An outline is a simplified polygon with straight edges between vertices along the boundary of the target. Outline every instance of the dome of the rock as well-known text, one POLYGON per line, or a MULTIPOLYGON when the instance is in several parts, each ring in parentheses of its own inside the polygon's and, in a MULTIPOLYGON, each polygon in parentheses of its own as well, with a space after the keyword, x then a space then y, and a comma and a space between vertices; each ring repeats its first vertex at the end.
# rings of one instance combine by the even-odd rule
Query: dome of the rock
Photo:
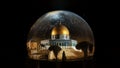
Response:
POLYGON ((59 24, 59 25, 53 28, 52 31, 51 35, 58 35, 62 34, 65 35, 69 35, 69 31, 68 28, 63 25, 59 24))

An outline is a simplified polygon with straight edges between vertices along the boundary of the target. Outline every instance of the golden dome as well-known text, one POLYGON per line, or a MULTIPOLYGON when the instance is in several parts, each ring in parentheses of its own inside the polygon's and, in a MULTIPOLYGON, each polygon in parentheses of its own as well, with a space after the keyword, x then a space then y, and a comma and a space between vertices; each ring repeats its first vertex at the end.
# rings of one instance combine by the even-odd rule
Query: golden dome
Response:
POLYGON ((59 25, 53 28, 51 34, 52 35, 57 35, 61 34, 64 35, 69 35, 69 31, 68 28, 63 25, 59 24, 59 25))

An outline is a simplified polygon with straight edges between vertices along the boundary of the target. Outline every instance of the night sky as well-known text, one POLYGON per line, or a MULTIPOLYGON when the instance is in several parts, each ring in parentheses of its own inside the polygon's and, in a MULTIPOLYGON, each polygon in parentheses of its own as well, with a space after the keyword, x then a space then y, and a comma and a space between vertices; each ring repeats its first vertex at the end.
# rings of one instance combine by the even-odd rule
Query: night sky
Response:
POLYGON ((11 1, 4 1, 2 6, 1 4, 1 24, 1 39, 2 41, 0 49, 1 52, 0 57, 0 62, 3 64, 0 64, 1 67, 0 68, 24 68, 24 63, 26 62, 27 54, 26 46, 27 36, 29 31, 31 27, 40 16, 50 11, 57 10, 68 10, 73 12, 79 15, 85 19, 88 23, 93 31, 95 38, 95 43, 96 49, 95 54, 95 58, 97 58, 96 64, 97 62, 98 67, 111 67, 115 68, 119 65, 117 64, 119 63, 115 62, 120 60, 118 55, 120 51, 119 42, 117 39, 119 39, 119 25, 117 25, 119 19, 116 18, 118 14, 117 12, 119 7, 116 5, 111 5, 115 2, 108 3, 108 2, 93 0, 51 0, 38 0, 40 1, 35 0, 29 1, 19 0, 13 1, 13 0, 11 1), (110 10, 114 10, 113 12, 110 10), (102 59, 102 60, 99 59, 103 58, 102 59))

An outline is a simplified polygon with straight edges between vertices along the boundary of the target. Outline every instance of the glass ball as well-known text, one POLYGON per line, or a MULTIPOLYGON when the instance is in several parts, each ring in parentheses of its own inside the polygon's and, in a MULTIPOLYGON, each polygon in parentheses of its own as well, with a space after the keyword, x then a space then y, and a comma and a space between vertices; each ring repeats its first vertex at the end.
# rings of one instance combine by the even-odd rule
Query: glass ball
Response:
POLYGON ((45 60, 52 61, 56 60, 61 61, 71 61, 80 60, 84 58, 90 57, 94 55, 95 47, 94 38, 93 33, 89 25, 83 18, 76 14, 72 12, 68 11, 60 10, 56 10, 58 11, 52 11, 47 13, 42 16, 34 23, 29 32, 27 42, 27 46, 28 54, 30 59, 39 60, 45 60))

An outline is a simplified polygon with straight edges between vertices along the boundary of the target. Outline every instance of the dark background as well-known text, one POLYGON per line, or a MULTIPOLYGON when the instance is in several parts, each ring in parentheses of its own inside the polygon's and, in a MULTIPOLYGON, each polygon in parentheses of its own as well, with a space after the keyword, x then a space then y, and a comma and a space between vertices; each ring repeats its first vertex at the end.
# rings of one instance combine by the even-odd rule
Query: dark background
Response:
POLYGON ((25 66, 26 60, 28 56, 27 57, 26 43, 27 39, 27 35, 29 31, 30 28, 40 16, 50 11, 57 10, 66 10, 71 11, 79 15, 85 19, 88 23, 93 31, 95 38, 95 43, 96 49, 94 58, 95 60, 95 67, 109 67, 116 68, 120 64, 116 62, 118 61, 119 63, 119 56, 118 55, 120 51, 119 44, 116 43, 120 42, 117 40, 119 36, 118 32, 119 32, 118 24, 117 26, 118 21, 116 20, 118 20, 116 16, 118 15, 118 11, 117 4, 113 6, 114 2, 110 1, 106 2, 102 1, 86 0, 42 0, 36 1, 38 0, 27 1, 27 2, 20 0, 16 0, 18 1, 4 1, 1 6, 1 29, 1 39, 0 56, 0 62, 1 68, 24 68, 25 66))

